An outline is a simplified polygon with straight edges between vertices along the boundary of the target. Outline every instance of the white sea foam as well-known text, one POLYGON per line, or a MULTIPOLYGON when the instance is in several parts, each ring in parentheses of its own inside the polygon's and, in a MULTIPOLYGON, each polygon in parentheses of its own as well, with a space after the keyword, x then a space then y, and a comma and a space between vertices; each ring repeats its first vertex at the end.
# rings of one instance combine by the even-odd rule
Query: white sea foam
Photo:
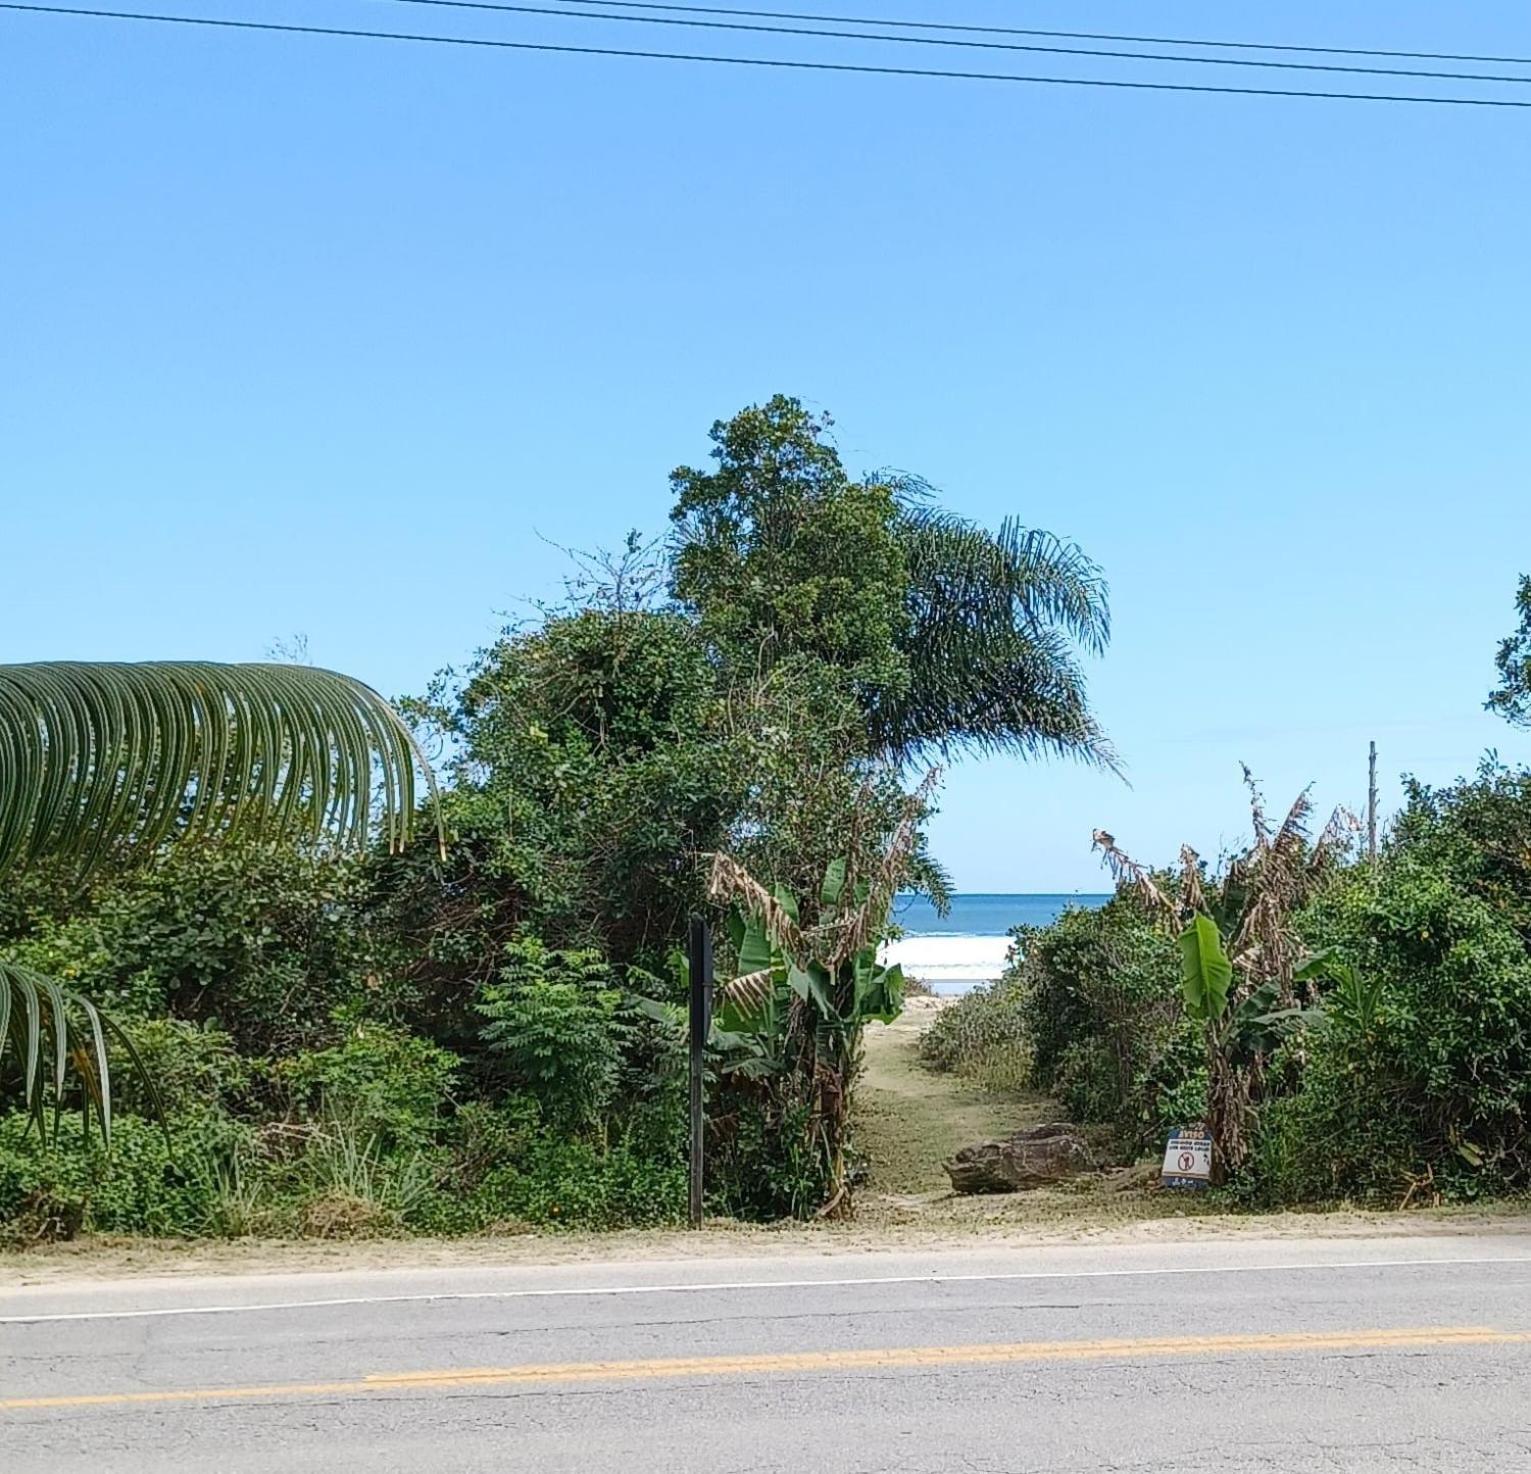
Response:
POLYGON ((963 992, 978 984, 998 980, 1005 968, 1011 940, 1005 936, 913 935, 884 945, 880 959, 887 964, 900 964, 907 975, 927 983, 940 993, 963 992))

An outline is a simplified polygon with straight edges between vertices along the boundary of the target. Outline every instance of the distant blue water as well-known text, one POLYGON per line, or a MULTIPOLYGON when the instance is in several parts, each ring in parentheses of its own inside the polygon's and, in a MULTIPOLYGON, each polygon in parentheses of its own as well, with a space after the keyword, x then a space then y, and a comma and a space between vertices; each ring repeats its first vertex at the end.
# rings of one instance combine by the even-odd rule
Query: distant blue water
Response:
POLYGON ((1110 897, 1100 893, 1044 894, 969 894, 955 895, 948 916, 939 917, 927 899, 905 895, 896 901, 891 920, 904 931, 903 939, 885 945, 884 960, 901 964, 906 976, 917 979, 939 994, 958 994, 1002 976, 1011 950, 1007 934, 1016 924, 1044 925, 1053 921, 1069 906, 1098 907, 1110 897))
POLYGON ((1110 899, 1109 893, 1075 893, 1061 894, 999 894, 971 893, 954 895, 949 916, 939 918, 929 900, 922 896, 901 896, 895 901, 891 920, 910 936, 1003 936, 1018 924, 1047 925, 1070 905, 1094 908, 1110 899))

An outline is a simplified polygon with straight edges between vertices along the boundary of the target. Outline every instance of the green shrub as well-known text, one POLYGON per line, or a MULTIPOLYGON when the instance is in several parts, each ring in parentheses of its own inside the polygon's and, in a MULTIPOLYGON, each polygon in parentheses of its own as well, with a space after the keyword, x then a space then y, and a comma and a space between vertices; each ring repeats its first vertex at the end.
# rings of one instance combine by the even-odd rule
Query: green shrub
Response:
POLYGON ((364 1138, 376 1137, 380 1148, 388 1152, 417 1150, 435 1139, 447 1111, 460 1061, 451 1053, 430 1042, 388 1026, 353 1020, 343 1042, 331 1048, 299 1054, 273 1065, 273 1079, 286 1091, 292 1114, 301 1120, 336 1125, 364 1138))
POLYGON ((1013 973, 1001 981, 977 987, 939 1012, 921 1039, 921 1058, 929 1068, 975 1076, 1006 1058, 1014 1060, 1016 1073, 1023 1083, 1030 1078, 1032 1064, 1030 1036, 1023 1014, 1024 991, 1013 973))
POLYGON ((823 1154, 815 1149, 810 1130, 812 1112, 806 1103, 775 1100, 765 1093, 740 1093, 729 1097, 727 1113, 708 1122, 706 1186, 709 1210, 724 1216, 764 1222, 810 1217, 825 1201, 827 1179, 823 1154))
POLYGON ((362 996, 375 1001, 387 982, 364 918, 365 867, 288 845, 227 840, 174 847, 150 866, 105 875, 64 919, 38 917, 14 950, 17 960, 69 982, 119 1013, 217 1024, 245 1054, 288 1053, 334 1036, 334 1010, 362 996))
POLYGON ((1476 1197, 1531 1185, 1531 955, 1518 925, 1520 911, 1476 884, 1477 860, 1462 861, 1458 834, 1440 832, 1450 823, 1415 809, 1398 849, 1374 875, 1359 868, 1306 919, 1313 937, 1341 949, 1363 975, 1380 985, 1374 1016, 1363 1021, 1333 1008, 1307 1039, 1307 1058, 1293 1095, 1266 1110, 1262 1190, 1277 1201, 1342 1197, 1386 1201, 1476 1197), (1287 1142, 1308 1141, 1305 1155, 1287 1142))
POLYGON ((533 938, 512 943, 499 981, 483 987, 474 1008, 485 1021, 480 1034, 485 1045, 504 1060, 514 1086, 535 1098, 550 1129, 578 1134, 596 1124, 612 1101, 618 1083, 622 1040, 629 1022, 622 1017, 624 998, 603 958, 596 952, 549 950, 533 938))
POLYGON ((922 1057, 932 1068, 954 1070, 993 1087, 1015 1089, 1026 1085, 1052 1093, 1073 1120, 1114 1126, 1129 1147, 1156 1146, 1168 1126, 1198 1118, 1191 1110, 1206 1091, 1200 1041, 1182 1008, 1177 946, 1129 894, 1120 894, 1098 909, 1070 908, 1049 926, 1016 928, 1014 957, 1002 981, 969 993, 941 1012, 922 1042, 922 1057))
POLYGON ((115 1118, 110 1151, 96 1136, 65 1130, 44 1144, 26 1116, 16 1113, 0 1119, 0 1234, 16 1242, 71 1237, 83 1230, 147 1236, 195 1236, 221 1231, 227 1215, 213 1163, 232 1161, 250 1148, 250 1132, 214 1114, 176 1122, 173 1153, 160 1126, 126 1114, 115 1118))
MULTIPOLYGON (((1299 1090, 1268 1102, 1261 1111, 1245 1194, 1254 1201, 1274 1205, 1355 1203, 1384 1207, 1396 1206, 1429 1181, 1429 1169, 1419 1131, 1394 1087, 1378 1073, 1357 1063, 1352 1046, 1322 1033, 1307 1040, 1299 1090)), ((1426 1187, 1424 1199, 1434 1198, 1434 1191, 1426 1187)))
MULTIPOLYGON (((173 1018, 128 1018, 121 1021, 154 1087, 160 1106, 169 1120, 211 1109, 236 1109, 247 1106, 259 1073, 254 1063, 238 1053, 232 1037, 213 1024, 196 1024, 173 1018)), ((155 1102, 139 1073, 130 1067, 117 1049, 113 1068, 114 1109, 148 1118, 155 1114, 155 1102)))

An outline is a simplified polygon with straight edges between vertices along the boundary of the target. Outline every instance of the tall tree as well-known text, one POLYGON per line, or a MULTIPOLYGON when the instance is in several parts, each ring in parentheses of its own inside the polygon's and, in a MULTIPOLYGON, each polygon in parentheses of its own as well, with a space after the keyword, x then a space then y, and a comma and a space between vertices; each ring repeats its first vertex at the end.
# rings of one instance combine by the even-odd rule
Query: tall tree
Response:
POLYGON ((890 483, 851 480, 828 436, 833 420, 807 411, 799 401, 778 395, 766 405, 748 408, 712 427, 714 470, 680 467, 671 474, 676 532, 673 589, 676 598, 697 613, 704 637, 743 673, 761 671, 791 657, 807 657, 840 669, 867 695, 907 686, 908 567, 898 528, 897 495, 890 483))
POLYGON ((793 657, 816 659, 843 671, 861 706, 866 754, 906 763, 959 750, 1061 753, 1110 764, 1112 752, 1088 706, 1080 655, 1100 653, 1109 638, 1107 590, 1099 570, 1074 544, 1008 519, 993 532, 941 510, 926 482, 902 474, 851 478, 829 438, 832 421, 781 395, 712 428, 714 470, 681 467, 673 474, 675 542, 673 593, 699 616, 703 632, 724 657, 748 673, 793 657))
POLYGON ((1519 622, 1515 631, 1501 642, 1495 659, 1502 683, 1491 693, 1486 704, 1487 709, 1495 711, 1516 726, 1531 726, 1531 575, 1523 575, 1520 580, 1516 597, 1516 606, 1519 622))

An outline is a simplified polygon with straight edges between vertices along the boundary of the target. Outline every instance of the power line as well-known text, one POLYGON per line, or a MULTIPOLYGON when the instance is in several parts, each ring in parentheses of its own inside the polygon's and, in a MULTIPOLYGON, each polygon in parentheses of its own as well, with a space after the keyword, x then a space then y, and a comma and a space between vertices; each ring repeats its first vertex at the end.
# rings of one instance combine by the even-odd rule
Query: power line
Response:
POLYGON ((1531 85, 1531 75, 1522 76, 1364 66, 1344 64, 1193 55, 1172 55, 1106 49, 867 32, 853 32, 815 27, 766 25, 749 22, 689 19, 670 16, 604 13, 597 11, 569 11, 546 5, 507 3, 503 0, 389 0, 393 3, 461 10, 540 15, 570 19, 694 28, 774 35, 803 36, 992 51, 1036 53, 1170 63, 1303 71, 1531 85))
POLYGON ((221 18, 32 4, 14 0, 0 0, 0 10, 243 31, 393 41, 493 50, 670 61, 787 70, 1121 90, 1337 100, 1437 106, 1531 109, 1531 101, 1499 98, 1347 92, 984 72, 789 59, 643 50, 302 25, 221 18))
POLYGON ((1223 49, 1290 52, 1319 55, 1358 56, 1411 60, 1449 61, 1531 66, 1531 58, 1520 57, 1270 43, 1112 34, 946 22, 918 21, 861 16, 857 17, 674 3, 649 3, 645 0, 557 0, 561 4, 597 4, 613 9, 634 9, 843 24, 888 26, 901 29, 1020 36, 1174 46, 1199 46, 1223 49))

